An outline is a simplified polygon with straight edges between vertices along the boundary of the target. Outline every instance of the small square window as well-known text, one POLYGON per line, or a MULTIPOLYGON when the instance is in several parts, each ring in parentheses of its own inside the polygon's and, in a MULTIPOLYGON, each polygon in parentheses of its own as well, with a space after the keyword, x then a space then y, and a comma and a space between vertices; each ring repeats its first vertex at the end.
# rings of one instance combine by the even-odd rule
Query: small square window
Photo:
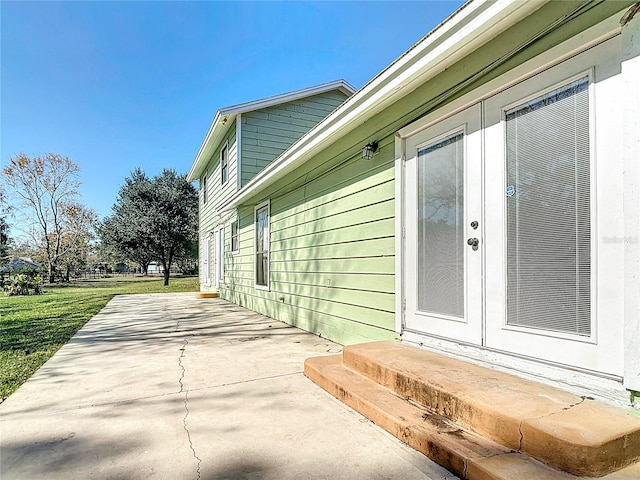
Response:
POLYGON ((228 146, 225 144, 221 151, 220 155, 221 175, 221 182, 224 186, 228 179, 228 146))

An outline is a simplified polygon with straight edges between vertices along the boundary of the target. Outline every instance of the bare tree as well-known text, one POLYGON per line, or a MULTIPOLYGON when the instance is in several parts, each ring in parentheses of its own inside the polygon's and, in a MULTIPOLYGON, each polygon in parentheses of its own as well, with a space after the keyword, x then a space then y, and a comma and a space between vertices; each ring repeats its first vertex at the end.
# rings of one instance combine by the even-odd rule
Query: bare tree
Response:
POLYGON ((77 205, 78 190, 80 183, 78 176, 80 167, 68 158, 57 154, 48 153, 43 156, 30 157, 22 152, 14 157, 9 157, 9 162, 2 171, 6 184, 12 188, 26 220, 26 224, 34 230, 35 238, 43 242, 43 256, 48 268, 49 282, 55 282, 56 271, 62 257, 73 248, 70 242, 65 241, 69 234, 68 228, 69 222, 68 213, 74 210, 73 205, 77 205))
POLYGON ((63 269, 62 275, 65 281, 69 282, 71 272, 81 270, 86 268, 89 255, 93 248, 92 242, 95 238, 95 230, 98 220, 98 216, 95 211, 77 202, 71 202, 64 205, 62 210, 63 216, 63 237, 61 241, 61 250, 65 252, 61 257, 61 262, 59 267, 63 269))

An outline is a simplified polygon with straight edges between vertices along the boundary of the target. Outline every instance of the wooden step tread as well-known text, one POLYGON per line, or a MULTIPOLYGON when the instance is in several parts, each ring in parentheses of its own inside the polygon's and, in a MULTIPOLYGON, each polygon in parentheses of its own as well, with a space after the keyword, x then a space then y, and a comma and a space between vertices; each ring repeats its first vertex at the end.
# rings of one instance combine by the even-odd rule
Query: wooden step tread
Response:
MULTIPOLYGON (((376 342, 345 347, 342 355, 333 360, 349 370, 395 393, 397 397, 407 399, 452 422, 466 431, 473 432, 511 451, 521 452, 563 471, 579 476, 601 476, 636 463, 640 456, 640 420, 627 411, 569 393, 538 383, 396 342, 376 342)), ((339 398, 349 393, 333 393, 339 398)), ((310 359, 311 364, 320 360, 310 359)))

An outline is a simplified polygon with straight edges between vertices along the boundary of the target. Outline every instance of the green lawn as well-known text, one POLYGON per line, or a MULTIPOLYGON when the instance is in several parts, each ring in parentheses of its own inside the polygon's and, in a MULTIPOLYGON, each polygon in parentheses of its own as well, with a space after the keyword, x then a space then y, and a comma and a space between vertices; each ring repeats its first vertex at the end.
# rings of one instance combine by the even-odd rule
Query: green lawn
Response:
POLYGON ((113 296, 120 294, 184 292, 197 291, 199 287, 197 278, 171 278, 169 287, 162 286, 162 279, 138 277, 114 277, 102 279, 79 281, 68 286, 44 286, 44 294, 36 296, 27 296, 5 297, 0 294, 0 402, 10 395, 62 346, 94 315, 102 309, 113 296))

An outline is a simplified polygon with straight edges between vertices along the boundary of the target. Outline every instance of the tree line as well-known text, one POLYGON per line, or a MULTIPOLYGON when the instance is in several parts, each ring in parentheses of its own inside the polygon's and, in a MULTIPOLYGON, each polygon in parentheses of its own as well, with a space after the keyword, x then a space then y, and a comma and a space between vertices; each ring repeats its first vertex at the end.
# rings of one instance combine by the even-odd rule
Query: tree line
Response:
POLYGON ((100 221, 96 212, 82 204, 79 193, 79 166, 67 157, 51 153, 31 157, 22 153, 9 158, 1 173, 2 183, 0 190, 0 271, 7 271, 12 257, 30 257, 44 268, 48 282, 69 281, 72 273, 98 267, 137 264, 145 275, 151 262, 158 262, 163 266, 164 284, 168 286, 170 270, 177 264, 184 273, 193 273, 197 268, 198 197, 196 189, 186 181, 186 176, 168 168, 157 176, 149 177, 139 168, 134 169, 119 190, 110 215, 100 221), (14 230, 19 232, 19 238, 11 238, 14 230))

